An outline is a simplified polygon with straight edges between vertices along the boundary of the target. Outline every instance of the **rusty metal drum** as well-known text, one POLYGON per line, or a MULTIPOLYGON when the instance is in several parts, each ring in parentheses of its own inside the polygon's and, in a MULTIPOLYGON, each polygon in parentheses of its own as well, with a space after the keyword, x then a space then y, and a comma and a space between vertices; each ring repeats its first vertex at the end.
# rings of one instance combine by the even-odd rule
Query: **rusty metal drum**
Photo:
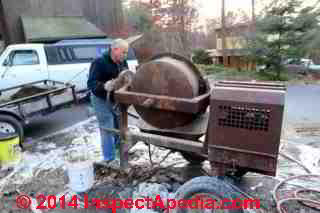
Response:
MULTIPOLYGON (((137 71, 133 79, 130 90, 134 92, 163 96, 191 99, 203 94, 203 80, 200 73, 194 65, 186 59, 180 56, 173 54, 166 54, 168 53, 156 56, 140 66, 137 71)), ((137 112, 145 122, 155 127, 162 129, 170 129, 186 125, 193 121, 198 116, 193 114, 183 113, 176 111, 168 111, 160 109, 154 109, 146 107, 134 106, 137 112)))

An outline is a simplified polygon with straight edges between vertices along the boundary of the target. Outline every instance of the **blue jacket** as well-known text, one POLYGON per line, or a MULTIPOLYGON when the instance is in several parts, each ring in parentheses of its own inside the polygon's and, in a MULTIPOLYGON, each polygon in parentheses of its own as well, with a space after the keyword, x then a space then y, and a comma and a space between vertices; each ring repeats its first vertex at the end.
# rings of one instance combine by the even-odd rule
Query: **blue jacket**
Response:
POLYGON ((110 52, 106 52, 102 57, 96 59, 91 63, 87 85, 88 89, 96 96, 102 99, 106 100, 107 93, 104 89, 104 84, 108 81, 112 79, 117 78, 119 74, 123 69, 127 67, 127 65, 125 64, 117 64, 113 62, 110 56, 110 52))

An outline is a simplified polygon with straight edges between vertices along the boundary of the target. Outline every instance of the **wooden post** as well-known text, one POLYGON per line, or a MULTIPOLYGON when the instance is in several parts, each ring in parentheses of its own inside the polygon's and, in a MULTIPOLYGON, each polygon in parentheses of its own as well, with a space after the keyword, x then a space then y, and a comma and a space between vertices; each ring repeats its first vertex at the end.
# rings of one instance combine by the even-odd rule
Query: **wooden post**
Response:
POLYGON ((129 166, 128 160, 129 154, 129 142, 126 137, 126 133, 128 130, 128 121, 127 106, 125 105, 120 105, 120 121, 119 125, 120 131, 120 165, 121 169, 127 169, 129 166))

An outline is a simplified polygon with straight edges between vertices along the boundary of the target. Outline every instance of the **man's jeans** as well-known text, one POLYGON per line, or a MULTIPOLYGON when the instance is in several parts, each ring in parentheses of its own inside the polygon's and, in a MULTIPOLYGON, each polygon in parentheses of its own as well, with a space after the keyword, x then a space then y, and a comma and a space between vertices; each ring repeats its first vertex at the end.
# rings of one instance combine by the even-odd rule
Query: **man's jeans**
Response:
POLYGON ((108 160, 107 161, 116 159, 115 158, 115 151, 117 145, 118 147, 119 143, 119 136, 117 136, 102 129, 100 127, 113 128, 117 128, 118 130, 118 123, 116 111, 113 109, 113 105, 108 101, 102 99, 96 96, 92 93, 90 95, 91 103, 95 111, 96 115, 99 125, 100 130, 101 142, 101 147, 103 152, 104 160, 108 160))

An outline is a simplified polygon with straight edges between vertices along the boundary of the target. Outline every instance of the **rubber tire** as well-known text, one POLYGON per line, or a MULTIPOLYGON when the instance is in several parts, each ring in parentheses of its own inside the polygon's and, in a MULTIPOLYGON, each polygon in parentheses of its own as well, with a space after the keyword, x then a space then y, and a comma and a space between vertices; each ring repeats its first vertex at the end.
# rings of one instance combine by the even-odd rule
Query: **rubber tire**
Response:
POLYGON ((179 151, 181 155, 182 155, 185 160, 186 160, 191 164, 200 164, 204 162, 204 161, 208 159, 206 158, 201 156, 188 152, 183 151, 179 151))
MULTIPOLYGON (((212 194, 220 198, 221 200, 225 198, 232 200, 233 199, 240 198, 240 193, 237 192, 233 190, 231 186, 223 181, 215 177, 203 176, 199 177, 197 177, 187 182, 178 189, 175 195, 175 200, 188 200, 193 196, 199 193, 205 193, 212 194)), ((188 212, 187 209, 177 207, 173 212, 176 213, 184 213, 188 212)), ((244 213, 243 209, 229 209, 227 210, 231 213, 244 213)))
POLYGON ((20 140, 19 141, 20 146, 22 149, 23 140, 24 142, 24 132, 22 124, 15 118, 12 116, 8 115, 4 115, 0 114, 0 122, 4 122, 8 123, 14 127, 15 131, 18 135, 20 140))

